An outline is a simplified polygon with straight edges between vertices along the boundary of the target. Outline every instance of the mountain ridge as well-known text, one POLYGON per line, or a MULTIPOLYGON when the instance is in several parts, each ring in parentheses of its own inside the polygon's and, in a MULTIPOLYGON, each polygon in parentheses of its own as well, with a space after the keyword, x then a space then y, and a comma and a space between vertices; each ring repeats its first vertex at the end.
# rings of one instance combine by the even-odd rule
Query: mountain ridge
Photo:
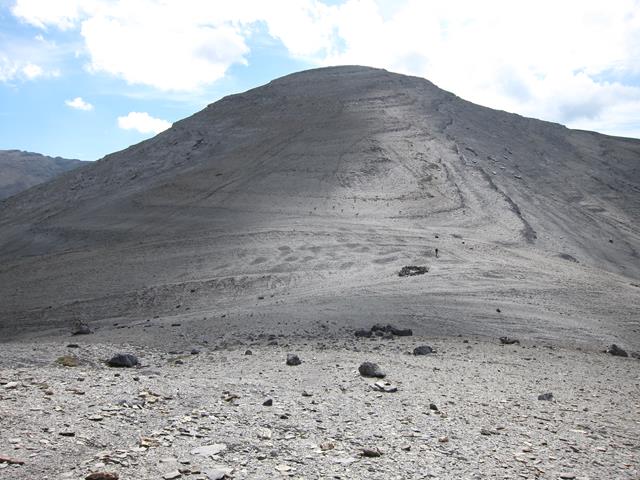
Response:
POLYGON ((80 160, 52 157, 36 153, 12 149, 14 150, 0 150, 0 200, 16 194, 34 186, 45 182, 65 172, 81 166, 84 162, 80 160))
POLYGON ((628 302, 637 294, 640 199, 640 142, 580 131, 471 104, 425 80, 363 67, 329 67, 286 76, 251 90, 223 98, 157 136, 0 203, 0 256, 6 263, 0 279, 17 278, 16 286, 0 281, 7 325, 60 326, 71 317, 94 321, 116 318, 138 320, 150 315, 191 315, 173 305, 185 303, 202 318, 193 325, 230 325, 238 329, 251 327, 257 296, 273 295, 258 303, 262 322, 297 315, 301 330, 315 331, 317 318, 332 319, 340 328, 382 316, 397 316, 417 328, 433 328, 443 334, 470 332, 489 334, 506 327, 490 305, 506 302, 513 308, 510 327, 533 336, 567 335, 577 342, 593 344, 598 336, 637 338, 628 323, 638 311, 628 302), (430 274, 412 283, 397 284, 396 273, 404 264, 430 263, 430 274), (42 266, 56 267, 59 285, 53 286, 42 266), (565 323, 584 322, 584 332, 571 331, 565 323), (603 315, 611 325, 610 333, 600 323, 603 315), (351 318, 339 320, 342 311, 351 318), (453 308, 452 297, 462 306, 453 308))

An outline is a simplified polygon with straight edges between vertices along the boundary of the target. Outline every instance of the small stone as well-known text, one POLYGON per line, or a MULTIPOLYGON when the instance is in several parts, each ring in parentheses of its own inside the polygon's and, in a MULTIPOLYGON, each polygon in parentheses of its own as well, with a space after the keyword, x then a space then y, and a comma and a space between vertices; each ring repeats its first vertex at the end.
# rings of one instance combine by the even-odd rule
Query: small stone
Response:
POLYGON ((624 357, 628 357, 628 353, 626 351, 615 344, 612 344, 605 352, 611 354, 609 355, 624 357))
POLYGON ((2 456, 0 456, 0 464, 17 465, 24 465, 25 462, 21 460, 16 459, 2 456))
POLYGON ((436 404, 432 403, 431 402, 429 406, 430 410, 437 411, 439 410, 436 404))
POLYGON ((438 442, 442 443, 446 443, 449 442, 449 438, 446 436, 442 436, 438 438, 438 442))
POLYGON ((275 469, 280 472, 282 472, 282 473, 291 471, 292 468, 290 466, 283 464, 276 466, 275 469))
POLYGON ((486 428, 482 428, 480 431, 481 435, 489 436, 494 434, 494 432, 486 428))
POLYGON ((403 328, 397 328, 389 325, 387 331, 393 335, 400 336, 412 336, 413 334, 412 330, 407 328, 401 329, 403 328))
POLYGON ((366 377, 379 378, 383 378, 386 376, 377 364, 370 362, 364 362, 359 366, 358 370, 361 376, 366 377))
POLYGON ((249 355, 253 355, 252 351, 250 350, 246 350, 244 354, 244 355, 248 356, 249 355))
POLYGON ((512 338, 505 336, 499 338, 501 344, 511 345, 512 344, 520 344, 520 341, 517 339, 512 338))
POLYGON ((413 355, 417 356, 426 355, 433 353, 434 353, 434 351, 431 346, 423 345, 424 346, 419 346, 413 349, 413 355))
POLYGON ((73 437, 75 436, 75 432, 71 431, 60 431, 59 434, 60 436, 69 437, 73 437))
POLYGON ((138 358, 134 355, 130 354, 117 354, 107 361, 108 366, 116 368, 130 368, 135 366, 139 364, 138 358))
POLYGON ((215 466, 213 469, 207 470, 203 472, 206 477, 210 480, 222 480, 230 478, 234 468, 223 467, 225 466, 215 466))
POLYGON ((118 480, 120 476, 116 473, 106 472, 94 472, 85 477, 85 480, 118 480))
POLYGON ((567 480, 574 480, 576 477, 576 475, 572 473, 568 473, 561 473, 560 475, 560 479, 567 480))
POLYGON ((72 335, 87 335, 93 333, 88 325, 83 323, 80 323, 72 333, 72 335))
POLYGON ((80 363, 78 358, 74 356, 70 355, 65 355, 56 359, 56 363, 59 365, 66 367, 75 367, 79 366, 80 363))
POLYGON ((335 444, 331 442, 324 442, 319 445, 320 449, 323 451, 333 450, 335 448, 335 444))
POLYGON ((549 392, 550 393, 546 393, 538 395, 538 400, 545 401, 551 401, 554 399, 553 394, 549 392))
POLYGON ((397 275, 401 277, 421 275, 425 274, 429 271, 428 267, 424 266, 404 266, 397 275))
POLYGON ((354 333, 355 337, 363 338, 367 338, 371 337, 373 332, 370 330, 363 329, 361 328, 362 329, 357 329, 354 333))
POLYGON ((272 432, 270 429, 266 428, 259 428, 257 432, 257 435, 259 439, 266 440, 270 440, 272 437, 272 432))
POLYGON ((385 381, 379 381, 370 386, 372 387, 371 388, 377 391, 379 391, 387 393, 393 393, 397 392, 398 388, 394 385, 389 382, 385 381))
POLYGON ((273 405, 273 401, 270 397, 269 399, 267 399, 263 402, 263 406, 267 406, 269 407, 273 405))
POLYGON ((183 475, 177 470, 173 470, 175 471, 168 472, 163 475, 163 479, 166 480, 174 480, 179 478, 183 475))
POLYGON ((3 388, 7 390, 15 389, 19 386, 18 382, 13 381, 5 384, 3 388))
POLYGON ((193 349, 192 349, 190 353, 192 354, 190 355, 198 355, 200 352, 200 350, 196 348, 195 348, 193 349))
POLYGON ((301 364, 302 363, 299 357, 295 354, 287 354, 286 363, 286 365, 291 366, 297 366, 301 364))
POLYGON ((76 349, 81 347, 77 344, 73 343, 69 344, 65 347, 72 349, 76 349))
POLYGON ((369 449, 371 448, 364 448, 363 450, 362 448, 361 456, 369 458, 376 458, 381 456, 382 452, 377 448, 369 449))
POLYGON ((304 390, 301 395, 304 397, 309 397, 313 396, 313 394, 305 390, 304 390))

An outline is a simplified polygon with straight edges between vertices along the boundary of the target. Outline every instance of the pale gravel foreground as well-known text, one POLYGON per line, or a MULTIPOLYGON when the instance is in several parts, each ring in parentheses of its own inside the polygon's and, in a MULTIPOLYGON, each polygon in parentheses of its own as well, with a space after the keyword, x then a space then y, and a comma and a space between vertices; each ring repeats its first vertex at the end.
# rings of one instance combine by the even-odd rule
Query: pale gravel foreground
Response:
POLYGON ((501 346, 497 340, 416 338, 357 340, 346 336, 326 343, 279 337, 275 346, 266 339, 245 341, 233 347, 203 347, 200 354, 191 355, 189 349, 173 354, 150 347, 85 342, 90 337, 32 343, 4 343, 0 357, 0 455, 26 462, 20 466, 0 465, 0 479, 81 479, 95 471, 117 472, 121 479, 159 479, 170 472, 182 469, 181 479, 218 478, 212 470, 231 469, 230 478, 457 478, 638 479, 640 474, 640 381, 638 360, 537 344, 501 346), (376 393, 368 387, 374 381, 358 376, 357 365, 366 360, 377 362, 399 388, 397 393, 376 393), (118 370, 106 367, 101 361, 123 350, 139 355, 142 368, 118 370), (191 455, 192 448, 221 443, 227 448, 214 457, 191 455), (54 360, 65 354, 77 355, 83 364, 77 367, 59 367, 54 360), (407 353, 420 344, 431 344, 438 353, 420 358, 407 353), (298 367, 284 365, 288 352, 298 353, 304 363, 298 367), (361 458, 363 448, 380 448, 380 458, 361 458), (118 406, 118 400, 143 400, 147 403, 138 407, 118 406), (552 391, 555 401, 539 401, 537 396, 552 391), (80 343, 80 349, 65 348, 68 342, 80 343), (262 406, 267 398, 273 399, 273 407, 262 406), (61 436, 60 432, 74 432, 74 437, 61 436))

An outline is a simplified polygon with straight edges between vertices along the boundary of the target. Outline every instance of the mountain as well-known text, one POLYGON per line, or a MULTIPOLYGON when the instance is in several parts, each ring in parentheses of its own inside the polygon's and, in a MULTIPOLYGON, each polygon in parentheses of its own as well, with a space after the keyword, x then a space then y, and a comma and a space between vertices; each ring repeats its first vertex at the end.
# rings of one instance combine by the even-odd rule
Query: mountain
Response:
POLYGON ((360 66, 321 68, 287 76, 247 92, 226 97, 153 138, 0 202, 0 336, 64 327, 79 319, 109 328, 114 323, 150 342, 156 337, 140 326, 156 317, 189 323, 192 335, 230 332, 280 332, 316 336, 379 322, 400 324, 426 335, 509 335, 594 346, 617 341, 638 347, 640 340, 637 324, 640 289, 640 141, 587 132, 474 105, 436 87, 426 80, 360 66), (427 265, 428 274, 399 278, 398 271, 406 265, 427 265))
POLYGON ((46 156, 36 153, 26 152, 18 150, 0 150, 0 200, 20 192, 38 184, 43 183, 65 172, 81 166, 84 162, 77 160, 46 156))

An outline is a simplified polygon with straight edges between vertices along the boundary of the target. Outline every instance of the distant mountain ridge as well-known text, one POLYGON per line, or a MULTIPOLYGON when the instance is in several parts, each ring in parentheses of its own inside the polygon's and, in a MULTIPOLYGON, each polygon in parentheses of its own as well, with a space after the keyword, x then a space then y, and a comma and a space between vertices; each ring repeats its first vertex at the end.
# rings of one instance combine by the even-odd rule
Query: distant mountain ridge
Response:
POLYGON ((78 167, 85 163, 81 160, 47 156, 42 154, 17 150, 0 150, 0 200, 16 194, 34 186, 45 182, 65 172, 78 167))

